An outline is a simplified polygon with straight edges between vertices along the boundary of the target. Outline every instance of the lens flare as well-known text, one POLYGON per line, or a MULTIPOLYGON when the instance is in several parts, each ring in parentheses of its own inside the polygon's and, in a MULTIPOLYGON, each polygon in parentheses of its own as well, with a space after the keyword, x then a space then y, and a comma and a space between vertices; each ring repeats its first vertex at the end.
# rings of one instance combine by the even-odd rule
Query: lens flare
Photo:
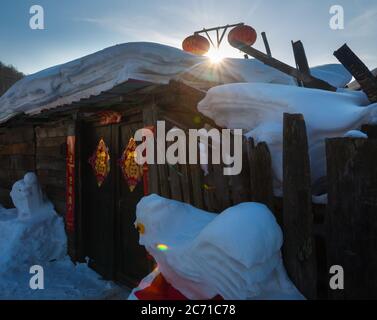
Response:
POLYGON ((167 245, 163 244, 157 244, 156 247, 159 251, 167 251, 169 248, 167 245))
POLYGON ((221 63, 224 57, 222 53, 217 49, 211 48, 207 55, 209 57, 212 64, 217 64, 221 63))

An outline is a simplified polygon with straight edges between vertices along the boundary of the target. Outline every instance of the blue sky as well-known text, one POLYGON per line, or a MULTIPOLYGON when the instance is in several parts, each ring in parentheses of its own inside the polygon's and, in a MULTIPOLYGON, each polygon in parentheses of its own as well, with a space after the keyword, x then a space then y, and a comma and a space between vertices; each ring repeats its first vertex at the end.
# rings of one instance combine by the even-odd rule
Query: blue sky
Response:
MULTIPOLYGON (((302 40, 306 50, 310 65, 336 62, 332 52, 346 42, 363 60, 371 68, 377 67, 377 0, 319 0, 315 1, 301 0, 207 0, 203 1, 191 0, 73 0, 2 0, 0 14, 0 61, 13 65, 21 71, 27 74, 86 55, 115 44, 133 41, 150 41, 180 47, 183 39, 194 31, 207 27, 242 22, 251 25, 259 32, 266 31, 268 36, 273 55, 277 58, 293 65, 293 58, 290 40, 302 40), (43 6, 45 13, 45 30, 33 30, 29 28, 29 8, 35 4, 43 6), (332 5, 342 5, 345 13, 345 29, 333 31, 329 26, 330 15, 329 10, 332 5)), ((227 56, 242 57, 240 53, 225 44, 222 49, 227 56)), ((260 49, 264 49, 260 36, 255 46, 260 49)))

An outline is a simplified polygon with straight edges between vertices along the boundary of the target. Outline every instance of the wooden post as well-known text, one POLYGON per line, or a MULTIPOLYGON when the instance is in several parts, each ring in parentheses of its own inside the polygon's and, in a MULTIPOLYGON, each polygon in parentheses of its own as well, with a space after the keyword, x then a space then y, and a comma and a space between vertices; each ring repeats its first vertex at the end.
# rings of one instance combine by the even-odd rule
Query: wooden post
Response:
POLYGON ((266 51, 266 53, 269 57, 273 57, 272 56, 270 48, 267 37, 265 32, 262 32, 261 34, 262 36, 266 51))
MULTIPOLYGON (((304 74, 309 75, 311 74, 306 55, 304 47, 301 41, 295 41, 297 42, 292 41, 292 47, 294 52, 294 56, 296 64, 298 70, 304 74)), ((301 82, 303 86, 304 84, 305 83, 301 82)))
POLYGON ((251 201, 255 202, 259 202, 264 204, 270 208, 270 210, 273 210, 273 181, 272 177, 271 156, 267 144, 263 142, 255 146, 253 139, 248 139, 246 146, 247 150, 250 173, 250 189, 251 201))
POLYGON ((303 295, 309 299, 315 299, 317 296, 317 275, 315 253, 315 246, 312 229, 313 223, 310 167, 306 129, 304 119, 301 114, 284 114, 283 145, 283 206, 284 260, 288 273, 292 280, 303 295))
POLYGON ((328 182, 328 208, 326 224, 327 228, 327 254, 328 268, 335 265, 341 266, 344 271, 344 290, 329 290, 329 297, 335 299, 373 299, 377 297, 377 188, 377 141, 369 139, 336 138, 326 140, 328 182))

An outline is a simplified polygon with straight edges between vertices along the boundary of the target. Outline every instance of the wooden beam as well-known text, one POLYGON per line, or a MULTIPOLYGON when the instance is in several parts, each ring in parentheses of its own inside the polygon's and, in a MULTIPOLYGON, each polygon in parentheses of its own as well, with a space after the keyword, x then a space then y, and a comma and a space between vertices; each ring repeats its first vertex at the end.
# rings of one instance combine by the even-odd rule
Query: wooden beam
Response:
POLYGON ((340 48, 334 52, 334 55, 352 75, 357 81, 360 85, 361 89, 366 93, 371 103, 377 102, 377 79, 367 67, 355 53, 345 44, 340 48))
POLYGON ((335 92, 337 89, 325 81, 314 77, 311 75, 305 74, 285 63, 267 55, 260 51, 252 47, 244 45, 242 42, 234 41, 230 44, 237 49, 259 60, 265 64, 270 66, 280 71, 301 81, 305 84, 306 87, 311 88, 321 89, 335 92))

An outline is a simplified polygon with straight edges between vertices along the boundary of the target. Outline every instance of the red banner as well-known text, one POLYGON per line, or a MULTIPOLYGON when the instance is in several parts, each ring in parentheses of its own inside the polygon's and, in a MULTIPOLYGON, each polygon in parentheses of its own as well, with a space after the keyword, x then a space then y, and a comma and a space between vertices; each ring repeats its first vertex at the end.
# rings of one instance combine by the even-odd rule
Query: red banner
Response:
POLYGON ((67 232, 72 233, 74 232, 75 224, 75 164, 75 136, 67 136, 67 146, 66 169, 66 226, 67 232))

